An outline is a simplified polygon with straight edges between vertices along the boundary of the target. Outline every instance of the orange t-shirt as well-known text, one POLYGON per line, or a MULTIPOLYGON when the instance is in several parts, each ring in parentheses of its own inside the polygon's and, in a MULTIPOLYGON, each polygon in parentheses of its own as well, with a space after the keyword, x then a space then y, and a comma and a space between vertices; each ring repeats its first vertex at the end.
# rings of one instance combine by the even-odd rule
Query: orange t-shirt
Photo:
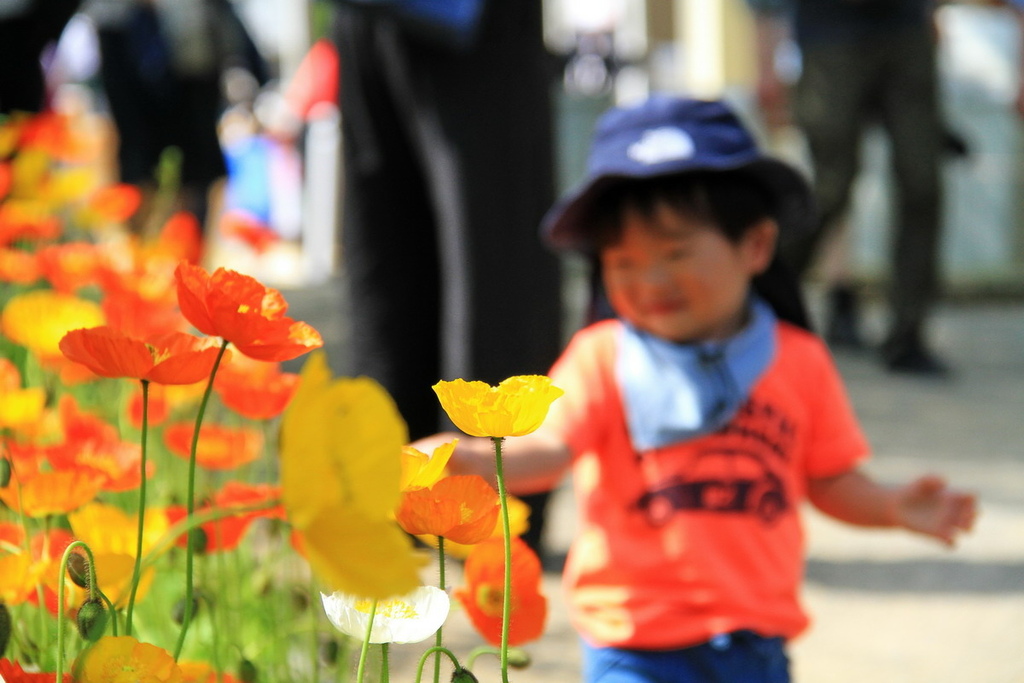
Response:
POLYGON ((841 474, 866 457, 869 450, 827 349, 817 337, 783 322, 777 325, 776 355, 735 417, 715 434, 638 453, 630 443, 614 365, 621 324, 611 319, 580 330, 551 371, 552 381, 566 392, 553 406, 543 429, 559 434, 570 448, 579 527, 564 573, 572 621, 590 644, 645 649, 671 649, 701 643, 720 633, 747 628, 767 636, 795 637, 809 623, 798 599, 804 564, 804 536, 799 514, 808 479, 841 474))

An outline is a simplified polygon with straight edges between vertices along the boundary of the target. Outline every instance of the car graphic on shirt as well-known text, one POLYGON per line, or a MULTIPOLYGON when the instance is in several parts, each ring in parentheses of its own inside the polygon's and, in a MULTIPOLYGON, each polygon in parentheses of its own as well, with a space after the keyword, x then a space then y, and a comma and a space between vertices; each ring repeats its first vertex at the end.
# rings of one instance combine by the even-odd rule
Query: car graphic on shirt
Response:
POLYGON ((665 524, 676 514, 683 511, 696 511, 721 514, 744 514, 755 515, 769 525, 790 507, 782 479, 768 467, 760 455, 744 450, 720 449, 701 452, 688 473, 671 477, 642 495, 635 504, 644 513, 652 524, 658 526, 665 524))

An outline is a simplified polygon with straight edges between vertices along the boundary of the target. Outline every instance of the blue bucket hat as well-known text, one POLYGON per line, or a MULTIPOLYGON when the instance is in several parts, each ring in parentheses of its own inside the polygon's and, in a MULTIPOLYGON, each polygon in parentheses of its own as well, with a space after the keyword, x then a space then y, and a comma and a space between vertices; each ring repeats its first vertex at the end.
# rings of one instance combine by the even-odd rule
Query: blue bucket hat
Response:
POLYGON ((762 153, 753 138, 733 111, 724 102, 698 100, 665 95, 654 95, 637 105, 610 109, 598 120, 584 180, 545 215, 541 227, 542 236, 552 246, 560 249, 593 250, 586 225, 591 206, 609 188, 624 181, 657 177, 695 171, 741 171, 767 188, 775 202, 775 216, 783 233, 808 230, 815 219, 813 196, 803 176, 792 166, 762 153))

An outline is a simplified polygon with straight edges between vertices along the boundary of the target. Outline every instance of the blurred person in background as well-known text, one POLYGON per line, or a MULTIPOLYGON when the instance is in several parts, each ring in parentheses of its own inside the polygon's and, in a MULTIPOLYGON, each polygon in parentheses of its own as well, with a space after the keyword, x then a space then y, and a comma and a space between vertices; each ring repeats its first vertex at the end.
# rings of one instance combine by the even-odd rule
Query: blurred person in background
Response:
MULTIPOLYGON (((441 14, 451 12, 450 23, 414 12, 416 3, 339 0, 335 37, 340 56, 344 170, 342 260, 351 320, 351 371, 378 379, 396 401, 414 439, 448 428, 431 386, 441 379, 481 380, 493 384, 513 375, 546 373, 561 345, 560 262, 538 239, 539 222, 555 196, 551 92, 556 66, 542 39, 542 9, 540 0, 493 0, 434 4, 441 14)), ((538 549, 546 494, 526 499, 533 509, 527 542, 538 549)))
MULTIPOLYGON (((747 0, 757 15, 760 55, 758 97, 769 125, 789 120, 789 95, 774 66, 778 46, 790 36, 800 50, 801 70, 792 98, 792 115, 807 141, 813 168, 815 196, 819 206, 819 221, 815 230, 781 244, 782 257, 801 273, 809 271, 826 236, 837 230, 848 212, 853 184, 857 176, 862 133, 869 124, 879 123, 889 138, 895 183, 895 233, 892 240, 889 291, 889 329, 880 349, 883 363, 889 371, 925 376, 945 376, 948 366, 932 352, 927 342, 927 321, 940 290, 939 253, 942 208, 941 159, 946 138, 937 97, 936 41, 932 0, 747 0)), ((856 293, 851 286, 841 284, 829 293, 829 328, 843 333, 832 336, 833 341, 858 343, 856 293)))
POLYGON ((46 85, 41 59, 46 48, 57 41, 66 24, 77 10, 82 0, 1 0, 0 5, 0 114, 10 114, 17 111, 33 113, 42 111, 47 105, 46 85))
POLYGON ((149 200, 137 215, 136 230, 158 227, 171 211, 188 210, 206 227, 210 187, 226 174, 225 160, 218 140, 217 125, 224 106, 221 87, 222 73, 231 66, 247 69, 262 84, 270 78, 266 65, 229 0, 86 0, 82 9, 96 26, 101 57, 100 79, 119 137, 118 158, 121 181, 142 187, 149 200), (162 206, 153 198, 169 186, 177 188, 171 206, 162 206), (171 157, 163 156, 170 148, 178 151, 171 157), (161 167, 161 158, 170 162, 161 167))

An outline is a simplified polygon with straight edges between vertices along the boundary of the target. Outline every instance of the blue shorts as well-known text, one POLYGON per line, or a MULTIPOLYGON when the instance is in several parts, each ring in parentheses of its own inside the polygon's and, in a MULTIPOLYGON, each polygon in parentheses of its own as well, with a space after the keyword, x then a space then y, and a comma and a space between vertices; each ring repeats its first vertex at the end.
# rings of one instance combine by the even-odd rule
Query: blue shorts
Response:
POLYGON ((583 683, 790 683, 789 664, 783 639, 763 637, 748 630, 717 636, 705 644, 676 650, 656 651, 634 650, 583 645, 583 683))

